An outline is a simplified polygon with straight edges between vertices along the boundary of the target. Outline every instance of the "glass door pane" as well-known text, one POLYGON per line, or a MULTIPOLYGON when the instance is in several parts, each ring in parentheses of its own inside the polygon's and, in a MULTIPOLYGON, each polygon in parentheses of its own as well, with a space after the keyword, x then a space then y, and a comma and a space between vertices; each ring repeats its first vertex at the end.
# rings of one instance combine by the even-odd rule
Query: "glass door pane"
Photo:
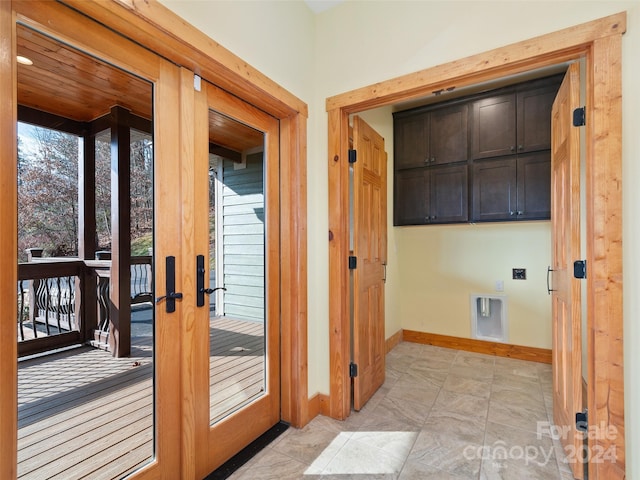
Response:
POLYGON ((107 478, 123 478, 152 461, 155 456, 154 325, 153 238, 153 84, 29 27, 17 25, 18 53, 29 60, 18 66, 19 140, 18 202, 20 206, 18 269, 18 478, 107 478))
POLYGON ((213 425, 265 393, 265 217, 264 166, 264 134, 214 110, 209 111, 210 130, 209 263, 209 281, 213 289, 210 301, 210 420, 213 425))

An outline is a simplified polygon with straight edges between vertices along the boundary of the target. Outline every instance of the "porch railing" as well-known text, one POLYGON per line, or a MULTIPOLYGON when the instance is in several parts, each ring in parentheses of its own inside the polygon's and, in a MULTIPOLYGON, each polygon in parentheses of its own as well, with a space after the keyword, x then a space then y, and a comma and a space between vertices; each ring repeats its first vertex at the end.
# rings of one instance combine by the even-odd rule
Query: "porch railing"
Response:
MULTIPOLYGON (((108 337, 111 318, 110 283, 111 260, 89 260, 85 261, 74 258, 44 258, 30 255, 30 261, 18 264, 18 282, 17 291, 18 313, 18 350, 20 356, 38 353, 67 346, 95 341, 98 336, 103 342, 108 337)), ((131 304, 151 303, 153 298, 152 256, 132 257, 130 270, 131 284, 131 304)), ((130 322, 130 318, 119 318, 120 322, 130 322)))
POLYGON ((77 312, 79 307, 76 293, 84 279, 84 263, 76 259, 42 259, 38 261, 18 264, 18 338, 20 355, 36 353, 79 343, 82 341, 77 312))

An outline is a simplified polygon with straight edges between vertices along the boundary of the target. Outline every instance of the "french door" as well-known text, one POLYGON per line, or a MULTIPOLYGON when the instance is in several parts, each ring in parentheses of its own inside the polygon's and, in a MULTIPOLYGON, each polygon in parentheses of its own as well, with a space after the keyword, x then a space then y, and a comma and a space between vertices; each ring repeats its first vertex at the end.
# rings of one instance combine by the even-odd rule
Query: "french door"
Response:
MULTIPOLYGON (((105 471, 99 478, 202 478, 280 420, 280 219, 279 122, 274 118, 141 47, 58 2, 2 2, 0 9, 0 41, 11 52, 0 60, 2 94, 8 100, 1 105, 3 131, 15 133, 0 141, 2 173, 8 184, 0 190, 1 258, 12 259, 0 272, 0 286, 11 292, 16 285, 15 252, 17 179, 15 126, 17 107, 23 97, 16 95, 16 31, 25 28, 61 43, 63 50, 82 52, 94 65, 121 77, 128 86, 142 80, 151 91, 149 109, 152 113, 153 239, 151 250, 152 290, 144 293, 151 298, 151 346, 150 367, 123 355, 123 365, 135 373, 148 368, 149 416, 145 425, 145 456, 126 473, 105 471)), ((18 476, 16 438, 18 431, 16 377, 16 315, 5 315, 0 322, 0 379, 5 386, 0 391, 0 477, 10 479, 18 476)), ((92 77, 87 84, 106 91, 113 83, 92 77)), ((58 470, 54 460, 50 470, 62 478, 82 478, 58 470)), ((79 439, 71 454, 81 456, 86 446, 79 439)), ((126 433, 129 427, 116 418, 118 435, 126 433)), ((129 336, 124 328, 114 332, 121 341, 129 336)), ((123 276, 110 287, 124 291, 123 276)), ((85 463, 98 465, 97 457, 88 456, 85 463)), ((69 80, 84 81, 83 75, 71 76, 69 80)), ((130 94, 129 101, 139 100, 141 95, 130 94)), ((99 351, 111 362, 110 354, 99 351)), ((102 419, 90 418, 92 425, 102 419)), ((123 409, 132 405, 123 401, 123 409)))
POLYGON ((279 275, 279 139, 278 120, 183 69, 182 76, 182 98, 193 98, 194 130, 182 151, 192 149, 194 161, 189 165, 183 165, 183 209, 183 230, 194 235, 184 235, 182 253, 184 268, 185 301, 194 305, 183 312, 185 344, 192 346, 183 356, 185 416, 193 422, 193 431, 183 431, 185 457, 195 454, 195 472, 183 471, 183 478, 203 478, 280 420, 279 275))
MULTIPOLYGON (((181 218, 179 175, 179 140, 166 133, 178 130, 180 103, 175 93, 180 81, 180 69, 167 61, 58 2, 13 2, 2 2, 0 41, 8 52, 1 61, 2 81, 4 138, 1 145, 2 175, 7 185, 0 190, 0 203, 6 206, 0 216, 3 238, 0 255, 13 265, 0 273, 0 284, 12 293, 18 288, 18 310, 13 298, 0 322, 0 345, 2 366, 0 478, 179 478, 180 454, 173 441, 180 436, 180 391, 174 388, 180 377, 180 343, 176 341, 178 311, 170 311, 161 299, 169 272, 165 258, 174 258, 179 272, 182 224, 165 220, 181 218), (16 240, 27 238, 28 229, 15 224, 17 205, 30 178, 20 176, 30 171, 38 181, 64 177, 70 189, 53 194, 47 205, 52 206, 60 196, 69 203, 78 223, 77 246, 64 256, 50 248, 45 261, 20 260, 16 270, 16 240), (131 191, 144 186, 145 251, 132 261, 131 191), (16 152, 17 121, 26 126, 25 145, 35 138, 49 163, 55 157, 58 164, 41 175, 39 157, 30 150, 16 152), (62 341, 73 348, 31 360, 17 354, 33 346, 46 353, 62 341), (143 296, 135 293, 133 266, 146 268, 143 296), (110 248, 110 260, 97 259, 95 249, 103 243, 110 248), (104 240, 95 219, 103 206, 106 227, 104 240), (97 198, 102 184, 110 191, 110 198, 97 198), (135 162, 139 183, 130 180, 135 162), (16 54, 30 59, 17 66, 16 54), (133 314, 131 304, 139 302, 133 314)), ((62 222, 48 214, 49 224, 62 222)), ((21 212, 32 213, 34 206, 21 212)))

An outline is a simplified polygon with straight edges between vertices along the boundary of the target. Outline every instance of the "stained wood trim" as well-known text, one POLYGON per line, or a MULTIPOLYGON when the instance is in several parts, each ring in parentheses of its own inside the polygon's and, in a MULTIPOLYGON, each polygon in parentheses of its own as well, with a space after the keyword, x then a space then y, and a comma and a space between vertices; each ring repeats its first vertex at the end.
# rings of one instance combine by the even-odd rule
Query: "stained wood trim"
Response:
POLYGON ((399 344, 403 341, 403 330, 401 329, 394 334, 385 340, 385 353, 388 353, 399 344))
MULTIPOLYGON (((164 280, 166 276, 164 258, 168 255, 175 255, 175 248, 183 241, 180 222, 165 222, 164 218, 178 218, 181 214, 181 205, 167 191, 174 188, 181 178, 180 164, 174 159, 179 158, 181 151, 179 135, 167 135, 166 132, 180 132, 180 100, 177 93, 180 87, 180 76, 178 68, 166 62, 161 62, 154 94, 156 100, 154 128, 155 159, 154 168, 154 204, 158 211, 163 212, 163 216, 154 220, 155 243, 154 248, 154 257, 161 260, 155 263, 155 278, 164 280)), ((175 387, 181 376, 179 359, 181 354, 181 332, 175 326, 180 317, 176 314, 168 314, 163 307, 155 310, 156 338, 155 351, 163 353, 155 356, 155 360, 157 375, 154 386, 157 395, 162 391, 162 397, 157 399, 155 427, 157 433, 155 461, 144 467, 135 480, 143 480, 170 475, 178 475, 180 464, 180 449, 176 447, 182 428, 181 422, 182 400, 181 389, 175 387)), ((176 272, 181 270, 181 258, 176 258, 176 272)), ((181 308, 177 304, 177 312, 181 308)))
POLYGON ((329 396, 322 394, 318 393, 309 399, 309 421, 319 415, 328 416, 329 412, 329 396))
POLYGON ((328 188, 329 210, 329 290, 330 302, 329 306, 330 350, 330 406, 329 410, 331 418, 344 419, 350 414, 350 378, 348 372, 350 360, 349 287, 348 271, 349 237, 348 155, 349 135, 348 115, 344 111, 335 109, 328 112, 329 116, 329 184, 328 188))
POLYGON ((587 334, 590 354, 588 358, 588 405, 590 426, 604 425, 618 429, 615 435, 598 434, 589 436, 590 452, 615 450, 615 462, 592 462, 589 466, 589 479, 625 479, 623 335, 622 233, 622 94, 621 69, 622 40, 620 35, 595 40, 587 58, 587 119, 587 172, 587 262, 589 269, 587 280, 587 334))
POLYGON ((415 98, 429 96, 432 92, 453 87, 459 88, 498 78, 503 75, 501 71, 508 70, 510 74, 524 72, 535 68, 576 58, 585 46, 597 39, 622 34, 626 31, 626 13, 623 12, 530 39, 398 77, 328 98, 326 102, 326 110, 344 109, 351 113, 391 104, 400 100, 405 101, 415 98), (552 55, 554 59, 550 63, 547 55, 552 55))
MULTIPOLYGON (((281 311, 281 403, 282 419, 295 427, 302 427, 309 421, 308 378, 307 277, 307 206, 306 202, 307 166, 305 161, 293 162, 281 162, 280 178, 281 206, 281 256, 282 260, 281 279, 281 292, 296 292, 296 294, 282 296, 281 311), (299 188, 290 188, 295 184, 299 188)), ((302 114, 280 119, 280 146, 281 156, 285 158, 306 158, 307 120, 302 114)))
POLYGON ((186 22, 181 18, 158 2, 131 0, 120 0, 105 2, 86 2, 86 0, 64 0, 65 3, 95 19, 113 27, 119 32, 145 46, 160 55, 192 71, 211 82, 242 98, 251 99, 253 103, 280 118, 299 113, 304 116, 308 117, 308 109, 305 103, 222 46, 186 22))
MULTIPOLYGON (((8 232, 17 232, 17 165, 16 120, 17 114, 15 44, 15 24, 10 2, 0 2, 0 53, 0 91, 3 99, 0 103, 0 128, 6 141, 0 141, 0 192, 4 193, 0 202, 0 229, 3 233, 0 237, 0 290, 7 292, 14 292, 17 284, 17 235, 8 232)), ((0 466, 0 478, 13 479, 17 474, 17 340, 17 301, 6 301, 3 307, 3 313, 0 317, 0 381, 0 466)))
MULTIPOLYGON (((193 74, 186 69, 180 68, 180 155, 193 161, 180 161, 180 179, 182 228, 191 234, 182 236, 181 253, 183 269, 176 271, 183 296, 181 308, 181 334, 182 338, 181 359, 181 383, 183 395, 181 435, 181 452, 190 452, 196 460, 201 457, 208 447, 207 429, 202 426, 209 426, 209 401, 195 401, 208 399, 209 368, 205 368, 202 359, 208 358, 209 324, 209 310, 204 308, 194 309, 196 292, 194 272, 196 268, 196 255, 209 252, 196 252, 197 245, 208 245, 208 184, 202 174, 197 173, 208 170, 208 154, 202 151, 202 140, 208 138, 208 129, 205 120, 208 110, 206 103, 206 83, 202 91, 196 92, 193 86, 193 74)), ((198 472, 196 462, 182 461, 180 478, 192 478, 203 477, 203 472, 198 472)))
POLYGON ((456 337, 409 330, 403 330, 403 341, 430 345, 485 354, 543 363, 551 364, 552 360, 552 350, 494 342, 473 339, 456 337))
POLYGON ((327 99, 328 124, 329 199, 330 248, 329 252, 330 350, 331 367, 330 396, 330 416, 343 419, 348 413, 349 392, 344 381, 348 368, 344 355, 351 341, 349 331, 342 327, 348 316, 348 294, 345 288, 348 274, 345 264, 348 253, 347 237, 348 208, 340 209, 342 196, 349 194, 344 179, 348 166, 339 159, 347 156, 348 140, 341 133, 348 130, 348 114, 424 96, 435 90, 452 86, 459 87, 581 58, 587 58, 587 115, 594 120, 587 127, 587 263, 592 265, 587 285, 589 356, 589 409, 595 409, 594 418, 618 429, 619 433, 610 444, 616 447, 616 463, 589 463, 590 478, 624 478, 625 465, 623 404, 622 297, 621 186, 621 36, 626 30, 626 11, 614 15, 497 49, 341 94, 327 99))

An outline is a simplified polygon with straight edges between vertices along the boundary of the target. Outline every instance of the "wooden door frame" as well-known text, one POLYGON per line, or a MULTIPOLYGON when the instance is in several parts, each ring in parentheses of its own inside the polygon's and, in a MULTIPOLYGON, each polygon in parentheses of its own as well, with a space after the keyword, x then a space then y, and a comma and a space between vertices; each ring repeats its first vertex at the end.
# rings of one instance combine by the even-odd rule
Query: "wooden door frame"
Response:
MULTIPOLYGON (((256 106, 278 119, 280 123, 281 253, 281 419, 299 428, 309 421, 307 336, 307 237, 306 134, 308 111, 307 105, 296 97, 157 2, 116 0, 105 2, 91 2, 84 0, 70 0, 58 2, 27 2, 30 9, 37 11, 40 5, 56 10, 56 15, 51 15, 40 26, 46 31, 65 32, 69 27, 69 18, 82 13, 176 64, 182 66, 256 106)), ((2 172, 0 176, 0 232, 0 288, 13 292, 17 283, 16 253, 17 249, 17 202, 16 166, 17 84, 15 22, 19 15, 15 12, 26 0, 0 1, 0 91, 4 100, 0 103, 0 125, 4 134, 0 139, 0 156, 2 172)), ((16 324, 7 322, 0 332, 0 440, 0 477, 10 479, 16 477, 17 439, 17 363, 16 324)), ((180 404, 171 404, 172 414, 180 417, 183 430, 194 421, 190 412, 180 410, 180 404)), ((175 124, 166 139, 173 138, 171 150, 177 158, 180 154, 176 132, 184 133, 175 124)), ((6 318, 17 318, 17 305, 10 301, 5 307, 6 318)), ((179 80, 172 88, 177 102, 180 97, 179 80)), ((180 344, 183 351, 190 347, 182 338, 180 344)), ((135 57, 129 60, 135 68, 135 57)))
POLYGON ((350 383, 349 374, 350 348, 348 274, 349 237, 348 176, 349 115, 403 101, 429 96, 442 89, 459 88, 585 57, 587 75, 586 180, 587 206, 587 263, 590 267, 587 282, 588 380, 589 425, 616 426, 618 433, 615 437, 600 434, 590 444, 606 451, 610 446, 616 449, 616 463, 591 463, 588 468, 591 478, 623 478, 625 470, 622 310, 622 144, 621 36, 626 30, 626 11, 610 16, 361 88, 328 98, 325 105, 328 113, 329 283, 330 388, 328 411, 332 418, 343 419, 350 414, 350 383))

